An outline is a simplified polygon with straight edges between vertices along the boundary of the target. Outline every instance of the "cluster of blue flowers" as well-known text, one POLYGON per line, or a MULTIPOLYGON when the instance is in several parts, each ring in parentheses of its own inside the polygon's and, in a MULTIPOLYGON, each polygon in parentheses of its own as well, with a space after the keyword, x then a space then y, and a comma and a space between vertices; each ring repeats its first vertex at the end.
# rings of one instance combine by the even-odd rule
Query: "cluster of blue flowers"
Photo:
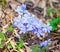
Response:
POLYGON ((32 32, 38 36, 38 37, 46 35, 44 34, 46 33, 50 33, 50 32, 52 29, 52 27, 48 24, 43 23, 42 19, 40 19, 36 18, 36 16, 28 11, 27 9, 26 11, 26 5, 24 4, 21 5, 23 6, 18 6, 16 10, 15 10, 19 15, 19 16, 14 18, 14 22, 13 26, 17 26, 20 31, 19 33, 22 34, 20 33, 25 33, 23 34, 30 32, 32 32))

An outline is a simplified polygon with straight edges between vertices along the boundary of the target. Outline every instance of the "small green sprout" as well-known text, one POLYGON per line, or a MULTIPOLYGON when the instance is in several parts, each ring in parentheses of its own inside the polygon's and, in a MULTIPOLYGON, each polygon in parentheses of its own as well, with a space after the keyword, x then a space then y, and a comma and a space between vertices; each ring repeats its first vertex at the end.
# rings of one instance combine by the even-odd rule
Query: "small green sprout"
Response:
POLYGON ((9 48, 13 48, 10 42, 8 45, 9 48))
POLYGON ((3 6, 7 7, 8 5, 8 4, 7 0, 0 0, 0 7, 3 8, 5 7, 3 6))
POLYGON ((50 26, 51 24, 52 28, 53 31, 57 29, 58 27, 59 24, 60 26, 60 18, 55 18, 55 19, 50 21, 50 26))
POLYGON ((5 39, 4 33, 0 32, 0 37, 1 39, 5 39))
POLYGON ((56 9, 54 8, 50 8, 52 9, 47 10, 48 15, 49 14, 53 12, 55 12, 56 9))
POLYGON ((14 27, 13 26, 9 26, 7 30, 14 30, 14 27))
POLYGON ((32 51, 33 52, 40 52, 40 49, 38 43, 32 51))
POLYGON ((20 39, 20 43, 16 45, 20 48, 23 46, 24 46, 23 41, 21 36, 20 39))
POLYGON ((0 48, 3 48, 3 44, 1 42, 0 44, 0 48))

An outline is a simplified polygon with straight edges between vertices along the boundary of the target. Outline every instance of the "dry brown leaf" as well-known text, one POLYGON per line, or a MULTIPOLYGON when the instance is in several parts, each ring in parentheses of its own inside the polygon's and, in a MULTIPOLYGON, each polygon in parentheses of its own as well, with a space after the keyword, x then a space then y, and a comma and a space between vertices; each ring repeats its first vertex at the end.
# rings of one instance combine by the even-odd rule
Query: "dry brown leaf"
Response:
POLYGON ((21 52, 26 52, 22 49, 20 49, 21 52))
POLYGON ((10 3, 11 8, 14 10, 16 9, 17 5, 14 3, 10 3))
POLYGON ((27 47, 25 44, 25 47, 27 52, 31 52, 32 51, 30 47, 27 47))
POLYGON ((0 19, 2 16, 3 12, 0 10, 0 19))
POLYGON ((8 52, 8 50, 6 49, 4 49, 3 52, 8 52))

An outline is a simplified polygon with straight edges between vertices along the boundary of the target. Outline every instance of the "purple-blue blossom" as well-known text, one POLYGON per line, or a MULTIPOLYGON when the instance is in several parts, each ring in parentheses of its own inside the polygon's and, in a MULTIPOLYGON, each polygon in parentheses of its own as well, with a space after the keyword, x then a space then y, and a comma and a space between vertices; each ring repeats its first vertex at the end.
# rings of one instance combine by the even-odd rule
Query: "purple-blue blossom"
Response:
POLYGON ((21 33, 28 33, 28 32, 33 32, 34 34, 37 35, 39 38, 40 36, 44 36, 45 35, 44 33, 50 33, 51 30, 52 30, 52 27, 48 24, 43 23, 42 19, 38 19, 38 18, 37 19, 35 15, 27 11, 26 9, 26 5, 23 4, 22 6, 18 6, 17 9, 15 11, 19 13, 19 16, 14 18, 14 24, 13 24, 14 27, 17 26, 20 31, 19 33, 21 34, 21 33), (25 12, 26 10, 27 12, 25 12), (25 12, 25 13, 24 12, 25 12), (23 13, 24 13, 24 14, 23 13))
POLYGON ((51 39, 47 39, 49 40, 46 40, 40 43, 40 47, 44 46, 45 47, 49 45, 47 44, 51 42, 51 39))
POLYGON ((23 11, 26 10, 26 5, 24 4, 22 4, 21 8, 23 11))
POLYGON ((16 10, 15 11, 16 13, 17 11, 19 15, 21 15, 25 13, 29 13, 28 12, 26 9, 26 5, 24 4, 21 5, 23 6, 18 6, 16 10))

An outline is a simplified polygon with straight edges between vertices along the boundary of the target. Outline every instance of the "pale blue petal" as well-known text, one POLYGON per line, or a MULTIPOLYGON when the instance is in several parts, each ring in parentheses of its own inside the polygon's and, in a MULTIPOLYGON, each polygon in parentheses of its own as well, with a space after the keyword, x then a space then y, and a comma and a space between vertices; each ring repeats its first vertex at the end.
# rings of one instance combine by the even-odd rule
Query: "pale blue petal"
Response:
POLYGON ((21 10, 21 6, 18 6, 16 10, 15 11, 19 13, 21 10))
POLYGON ((40 33, 41 36, 45 36, 45 34, 44 33, 40 33))
POLYGON ((47 46, 50 41, 51 43, 51 39, 49 39, 40 43, 40 47, 44 46, 45 48, 47 46))
POLYGON ((37 31, 34 31, 34 34, 37 34, 37 31))
POLYGON ((43 32, 47 33, 47 29, 45 28, 43 28, 42 31, 43 32))
POLYGON ((22 4, 21 9, 24 11, 26 9, 26 5, 24 4, 22 4))
POLYGON ((17 22, 18 20, 18 18, 16 16, 14 19, 14 22, 17 22))
POLYGON ((17 26, 19 24, 16 22, 14 22, 13 26, 17 26))
POLYGON ((48 39, 48 43, 51 42, 51 39, 48 39))
POLYGON ((31 24, 27 30, 28 31, 32 31, 33 29, 31 24))
POLYGON ((37 37, 40 38, 40 34, 38 33, 37 32, 37 37))

